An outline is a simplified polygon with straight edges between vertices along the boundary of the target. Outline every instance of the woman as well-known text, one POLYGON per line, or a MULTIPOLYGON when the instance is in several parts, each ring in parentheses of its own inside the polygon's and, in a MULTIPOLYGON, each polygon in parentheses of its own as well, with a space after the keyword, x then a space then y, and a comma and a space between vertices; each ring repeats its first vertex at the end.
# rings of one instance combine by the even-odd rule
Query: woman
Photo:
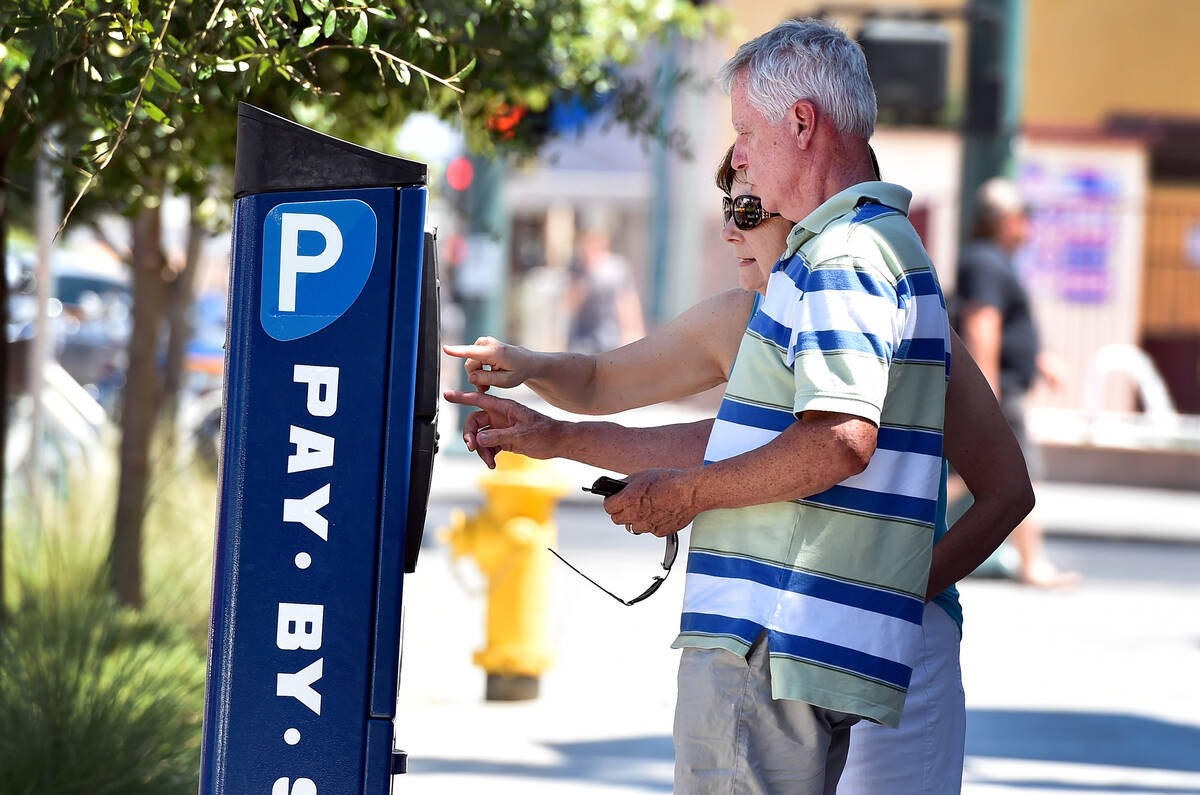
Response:
MULTIPOLYGON (((948 535, 945 523, 945 468, 944 464, 920 660, 915 668, 899 730, 862 721, 852 728, 849 756, 838 791, 856 793, 902 792, 943 793, 960 791, 965 737, 965 707, 958 661, 961 615, 954 583, 982 562, 1032 506, 1028 478, 1011 476, 1025 471, 1019 450, 987 383, 957 337, 952 335, 953 374, 946 395, 944 452, 978 499, 948 535)), ((766 287, 793 223, 763 210, 752 189, 730 165, 732 148, 717 171, 717 185, 722 189, 725 220, 722 235, 737 259, 739 287, 705 300, 647 337, 615 350, 593 355, 531 351, 486 337, 469 346, 445 346, 447 354, 464 358, 469 380, 479 391, 525 383, 554 406, 582 414, 610 413, 693 394, 726 381, 748 321, 766 287)), ((470 417, 463 439, 491 466, 499 448, 539 457, 565 456, 617 471, 631 471, 697 455, 694 446, 664 445, 664 461, 631 460, 620 455, 627 445, 607 426, 603 448, 587 450, 564 434, 535 433, 524 436, 517 429, 536 423, 556 423, 516 404, 499 407, 488 401, 489 410, 470 417), (475 436, 486 424, 501 441, 491 447, 478 446, 475 436), (559 438, 560 444, 530 443, 534 439, 559 438)), ((479 406, 481 398, 452 393, 446 396, 454 402, 479 406)))

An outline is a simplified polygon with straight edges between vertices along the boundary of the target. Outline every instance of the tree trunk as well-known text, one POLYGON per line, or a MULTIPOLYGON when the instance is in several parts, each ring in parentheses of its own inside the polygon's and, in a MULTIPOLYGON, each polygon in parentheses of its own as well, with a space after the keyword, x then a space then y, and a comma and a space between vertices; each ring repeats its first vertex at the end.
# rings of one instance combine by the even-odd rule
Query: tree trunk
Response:
POLYGON ((150 449, 161 397, 160 373, 156 357, 165 308, 167 285, 163 278, 164 259, 162 251, 160 206, 141 208, 133 220, 132 253, 133 306, 128 368, 121 412, 120 468, 114 534, 108 560, 111 585, 122 605, 137 607, 142 606, 142 527, 145 514, 150 473, 150 449))
POLYGON ((0 348, 0 627, 4 624, 6 617, 4 536, 5 525, 3 508, 5 500, 7 474, 6 457, 9 392, 9 371, 8 317, 9 294, 7 270, 7 165, 8 150, 4 149, 0 154, 0 267, 4 268, 4 278, 0 280, 0 329, 6 335, 0 348))
POLYGON ((190 218, 188 228, 183 268, 168 288, 166 311, 166 320, 168 336, 165 366, 162 404, 164 413, 170 427, 174 429, 176 422, 180 396, 184 385, 186 345, 192 335, 193 326, 191 312, 195 299, 195 288, 197 265, 204 231, 198 221, 195 197, 189 200, 190 218))

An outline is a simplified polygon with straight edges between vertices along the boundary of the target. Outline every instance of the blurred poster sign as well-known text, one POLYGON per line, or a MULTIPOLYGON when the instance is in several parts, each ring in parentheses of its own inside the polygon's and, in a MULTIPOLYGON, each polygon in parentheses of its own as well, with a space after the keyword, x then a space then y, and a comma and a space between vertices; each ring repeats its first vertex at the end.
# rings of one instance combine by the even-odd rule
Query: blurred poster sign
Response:
POLYGON ((1019 180, 1022 191, 1032 206, 1032 236, 1020 259, 1021 271, 1043 287, 1049 287, 1063 300, 1081 303, 1104 303, 1113 289, 1112 262, 1120 233, 1119 215, 1122 211, 1122 196, 1130 192, 1122 183, 1122 170, 1099 164, 1068 163, 1057 165, 1034 161, 1023 164, 1019 180))
MULTIPOLYGON (((1043 347, 1057 353, 1068 365, 1064 386, 1057 390, 1035 389, 1032 405, 1075 407, 1084 405, 1084 375, 1097 353, 1108 344, 1137 345, 1142 302, 1148 160, 1144 142, 1069 130, 1029 131, 1018 146, 1016 178, 1031 212, 1031 236, 1018 258, 1018 267, 1028 287, 1043 347)), ((1132 409, 1132 390, 1107 389, 1105 408, 1132 409)))
POLYGON ((1185 233, 1184 247, 1188 264, 1196 268, 1200 268, 1200 221, 1194 221, 1188 227, 1185 233))

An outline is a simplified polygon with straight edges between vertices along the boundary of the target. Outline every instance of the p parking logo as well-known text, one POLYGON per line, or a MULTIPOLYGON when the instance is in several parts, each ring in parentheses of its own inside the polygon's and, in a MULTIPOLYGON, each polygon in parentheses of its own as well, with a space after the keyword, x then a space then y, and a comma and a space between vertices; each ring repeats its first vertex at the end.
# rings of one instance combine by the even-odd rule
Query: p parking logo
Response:
POLYGON ((371 272, 375 255, 378 224, 372 208, 359 199, 286 203, 275 206, 267 215, 264 222, 261 304, 260 319, 265 332, 275 340, 290 341, 310 335, 327 327, 344 314, 359 296, 371 272))

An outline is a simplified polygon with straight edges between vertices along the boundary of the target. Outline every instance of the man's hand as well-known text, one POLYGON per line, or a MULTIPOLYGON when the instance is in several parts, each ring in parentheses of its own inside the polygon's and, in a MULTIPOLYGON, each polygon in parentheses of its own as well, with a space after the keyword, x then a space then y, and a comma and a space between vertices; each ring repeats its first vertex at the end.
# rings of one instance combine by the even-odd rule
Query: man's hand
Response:
POLYGON ((474 345, 443 345, 443 351, 448 355, 463 359, 469 382, 480 392, 485 392, 492 386, 507 388, 518 386, 531 376, 532 353, 524 348, 507 344, 494 338, 485 336, 477 339, 474 345), (491 369, 484 369, 485 365, 491 369))
POLYGON ((1063 387, 1067 379, 1068 368, 1064 359, 1056 353, 1048 350, 1039 352, 1036 361, 1038 374, 1043 378, 1050 389, 1057 390, 1063 387))
POLYGON ((686 470, 672 469, 648 469, 630 475, 627 479, 628 485, 618 493, 605 499, 604 506, 615 525, 629 525, 634 534, 649 533, 659 537, 666 537, 688 525, 698 512, 692 479, 686 470))
POLYGON ((475 392, 445 391, 442 396, 449 402, 481 409, 468 416, 462 436, 469 450, 476 452, 489 468, 495 468, 495 454, 503 450, 541 459, 556 457, 555 443, 558 429, 563 423, 545 416, 514 401, 475 392))

